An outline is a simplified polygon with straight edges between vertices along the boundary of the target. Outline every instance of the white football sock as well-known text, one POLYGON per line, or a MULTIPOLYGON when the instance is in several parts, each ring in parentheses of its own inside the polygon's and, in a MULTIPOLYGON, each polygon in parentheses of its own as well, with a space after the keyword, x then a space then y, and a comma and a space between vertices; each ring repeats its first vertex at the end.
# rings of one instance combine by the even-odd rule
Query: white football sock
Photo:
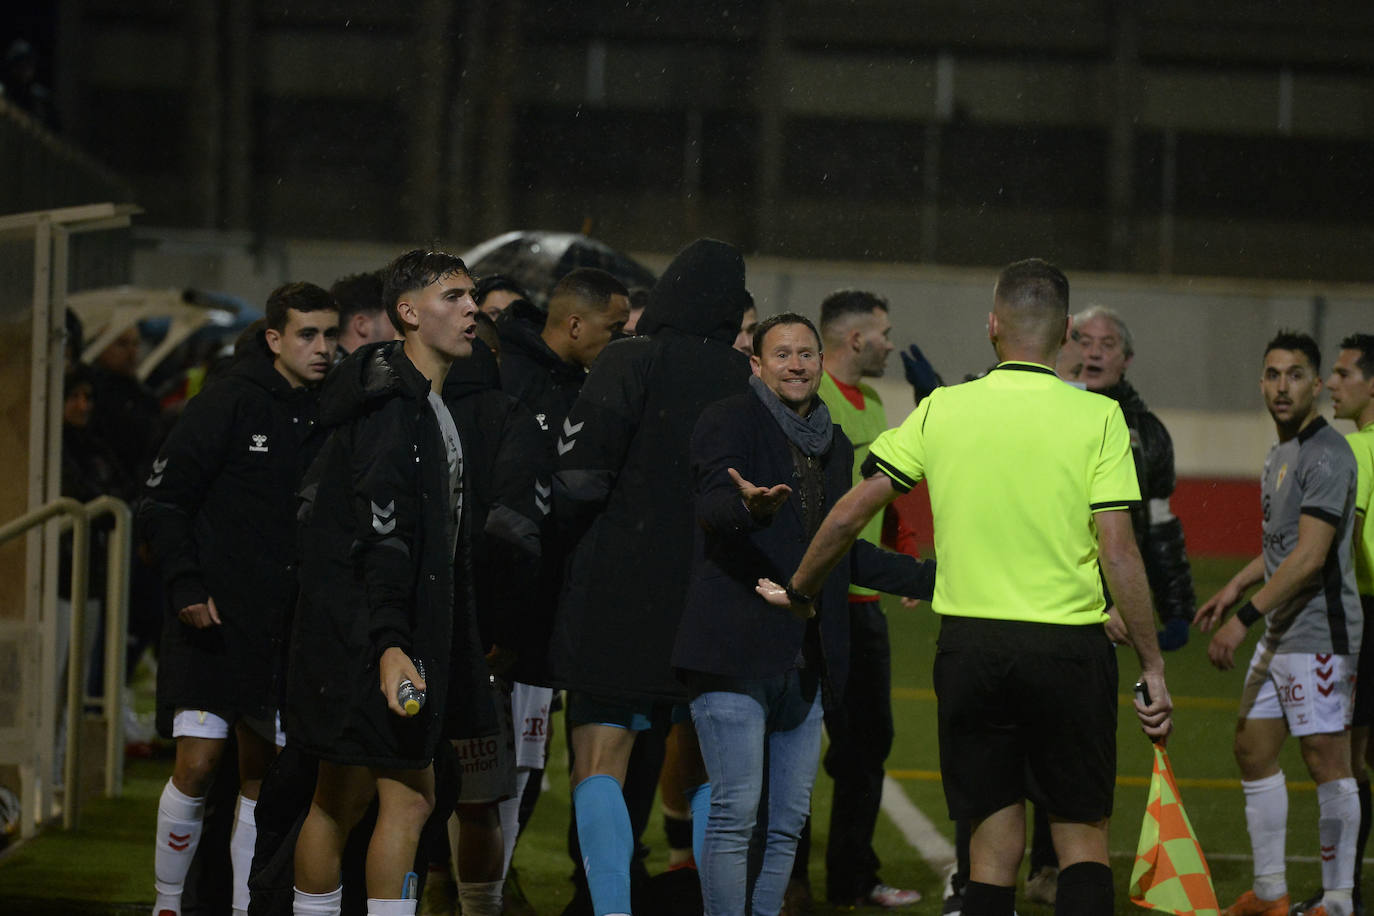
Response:
POLYGON ((501 916, 503 905, 503 880, 493 882, 458 882, 458 895, 461 912, 464 916, 501 916))
POLYGON ((1355 846, 1360 816, 1357 784, 1355 778, 1344 778, 1326 782, 1316 787, 1319 806, 1319 832, 1323 889, 1328 896, 1334 891, 1350 892, 1353 886, 1355 846))
POLYGON ((416 916, 417 900, 413 899, 387 899, 367 898, 367 916, 416 916))
POLYGON ((181 898, 187 874, 202 832, 205 799, 189 797, 178 790, 169 778, 159 800, 155 854, 155 879, 156 901, 153 912, 171 910, 179 916, 181 898))
POLYGON ((1245 812, 1254 861, 1254 892, 1263 900, 1275 900, 1287 893, 1284 859, 1288 800, 1284 775, 1281 771, 1271 776, 1251 781, 1241 780, 1246 799, 1245 812))
POLYGON ((342 895, 342 885, 334 890, 323 894, 309 894, 294 887, 293 916, 337 916, 341 913, 342 895))
POLYGON ((233 916, 247 916, 250 897, 248 880, 255 848, 257 832, 255 820, 256 801, 239 794, 237 799, 236 816, 231 834, 229 848, 233 878, 232 901, 233 916))

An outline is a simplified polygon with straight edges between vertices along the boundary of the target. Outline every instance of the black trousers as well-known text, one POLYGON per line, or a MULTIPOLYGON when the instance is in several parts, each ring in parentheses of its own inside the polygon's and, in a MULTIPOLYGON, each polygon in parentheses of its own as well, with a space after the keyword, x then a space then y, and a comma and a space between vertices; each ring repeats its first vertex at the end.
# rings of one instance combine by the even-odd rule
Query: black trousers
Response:
MULTIPOLYGON (((887 620, 879 602, 850 602, 850 674, 841 704, 825 712, 825 722, 830 741, 823 765, 835 784, 826 853, 827 897, 831 902, 851 904, 879 883, 880 861, 871 843, 880 808, 885 762, 893 744, 894 728, 891 704, 891 676, 890 645, 887 620)), ((795 860, 794 878, 804 879, 810 844, 810 824, 808 820, 795 860)))

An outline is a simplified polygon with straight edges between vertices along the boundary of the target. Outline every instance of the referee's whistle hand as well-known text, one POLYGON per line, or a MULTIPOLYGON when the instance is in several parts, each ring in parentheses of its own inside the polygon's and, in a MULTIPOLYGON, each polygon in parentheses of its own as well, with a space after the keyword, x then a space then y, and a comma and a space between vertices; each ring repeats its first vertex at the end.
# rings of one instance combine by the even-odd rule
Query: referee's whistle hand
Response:
POLYGON ((1143 732, 1153 741, 1160 741, 1167 737, 1173 729, 1172 714, 1172 702, 1161 672, 1142 672, 1141 679, 1146 685, 1151 702, 1148 706, 1142 704, 1138 696, 1135 701, 1135 710, 1143 732))

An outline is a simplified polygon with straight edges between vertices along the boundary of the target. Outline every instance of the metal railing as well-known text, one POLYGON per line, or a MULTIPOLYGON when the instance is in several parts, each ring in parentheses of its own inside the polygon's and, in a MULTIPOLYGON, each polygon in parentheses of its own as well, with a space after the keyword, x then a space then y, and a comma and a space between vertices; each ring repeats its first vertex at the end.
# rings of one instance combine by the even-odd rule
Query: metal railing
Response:
MULTIPOLYGON (((131 512, 126 502, 111 496, 102 496, 84 504, 67 497, 58 498, 41 507, 0 526, 0 545, 57 519, 60 531, 72 530, 72 549, 70 583, 71 628, 66 657, 66 718, 62 818, 64 830, 76 826, 80 802, 79 782, 83 710, 87 704, 98 706, 106 726, 104 796, 116 797, 123 792, 123 699, 125 687, 125 649, 131 551, 131 512), (85 695, 85 621, 87 610, 90 530, 91 520, 108 515, 115 520, 107 545, 106 570, 104 669, 104 696, 98 699, 85 695)), ((24 818, 38 818, 29 785, 21 786, 21 804, 24 818)), ((44 645, 43 651, 56 651, 56 645, 44 645)), ((29 834, 33 825, 26 822, 24 833, 29 834)), ((57 614, 59 609, 52 607, 48 613, 57 614)), ((49 759, 41 751, 38 759, 49 759)))

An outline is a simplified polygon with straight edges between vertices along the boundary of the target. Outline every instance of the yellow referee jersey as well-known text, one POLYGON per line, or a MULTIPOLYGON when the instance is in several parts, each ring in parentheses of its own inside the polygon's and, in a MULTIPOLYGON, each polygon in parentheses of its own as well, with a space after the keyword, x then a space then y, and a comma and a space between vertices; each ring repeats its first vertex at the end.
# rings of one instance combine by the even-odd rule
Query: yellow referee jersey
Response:
POLYGON ((1360 594, 1366 596, 1374 596, 1374 518, 1370 518, 1374 510, 1374 422, 1346 437, 1355 455, 1358 471, 1356 513, 1363 522, 1362 539, 1354 547, 1357 587, 1360 594))
POLYGON ((926 479, 933 512, 935 552, 939 563, 932 608, 940 614, 1075 625, 1097 624, 1106 619, 1099 569, 1094 512, 1128 508, 1140 499, 1127 427, 1116 401, 1066 384, 1044 365, 1006 361, 982 379, 939 389, 923 400, 901 426, 883 434, 870 446, 873 463, 904 490, 926 479))

